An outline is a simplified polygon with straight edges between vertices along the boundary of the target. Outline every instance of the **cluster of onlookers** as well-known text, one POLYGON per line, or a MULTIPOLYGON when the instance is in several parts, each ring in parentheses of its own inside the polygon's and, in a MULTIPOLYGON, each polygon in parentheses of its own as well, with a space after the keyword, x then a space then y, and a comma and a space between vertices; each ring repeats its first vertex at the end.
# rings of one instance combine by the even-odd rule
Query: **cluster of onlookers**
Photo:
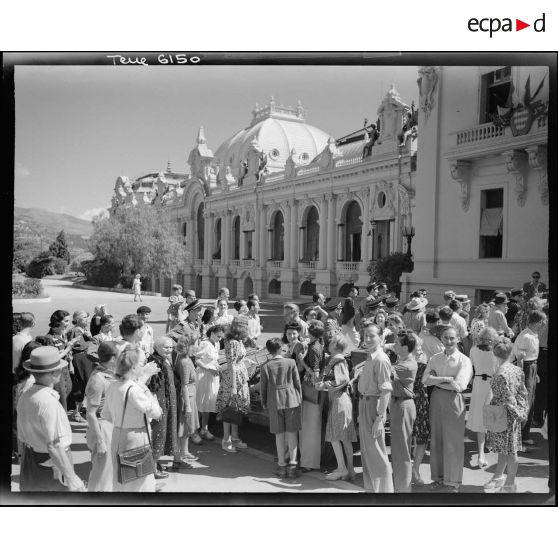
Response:
POLYGON ((295 303, 284 304, 284 335, 266 341, 267 359, 260 365, 247 357, 247 348, 257 348, 262 328, 257 294, 234 302, 235 314, 229 313, 229 290, 222 288, 214 305, 204 307, 193 292, 175 285, 168 305, 166 334, 156 339, 149 324, 151 309, 144 305, 122 319, 116 336, 114 319, 103 304, 95 308, 92 316, 82 311, 52 313, 47 334, 33 338, 34 319, 32 313, 14 315, 13 362, 18 454, 21 458, 21 490, 86 490, 72 467, 70 420, 87 423, 87 444, 91 452, 92 468, 87 487, 88 491, 154 491, 156 480, 168 477, 167 467, 188 470, 197 459, 189 445, 215 440, 209 429, 212 412, 223 422, 222 450, 230 454, 247 447, 238 429, 251 407, 254 391, 259 392, 277 448, 276 476, 287 479, 321 468, 322 439, 331 444, 338 466, 326 475, 326 480, 354 480, 353 444, 359 440, 365 489, 372 492, 410 492, 412 486, 425 484, 419 469, 429 445, 432 489, 458 492, 463 476, 465 427, 477 434, 479 467, 487 466, 486 449, 499 454, 496 471, 485 490, 516 491, 517 452, 529 450, 531 425, 541 426, 546 408, 546 393, 536 386, 545 380, 548 320, 547 290, 533 274, 533 282, 507 293, 495 292, 491 300, 472 309, 468 296, 446 291, 443 306, 431 307, 424 289, 414 292, 404 308, 384 283, 370 283, 365 299, 358 299, 358 289, 352 287, 343 303, 332 305, 319 292, 302 314, 295 303), (121 453, 150 445, 154 472, 125 483, 119 474, 121 453), (385 437, 388 421, 392 456, 388 456, 385 437), (463 394, 472 386, 468 416, 463 394), (324 434, 322 421, 324 404, 328 408, 324 434), (501 418, 496 427, 487 413, 501 418))

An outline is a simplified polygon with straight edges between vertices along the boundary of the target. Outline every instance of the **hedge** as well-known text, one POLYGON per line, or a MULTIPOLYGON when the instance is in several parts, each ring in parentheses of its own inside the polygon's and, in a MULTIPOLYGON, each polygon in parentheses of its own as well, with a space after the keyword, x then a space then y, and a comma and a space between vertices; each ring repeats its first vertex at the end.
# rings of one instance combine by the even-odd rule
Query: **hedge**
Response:
POLYGON ((43 292, 43 287, 41 281, 38 279, 32 278, 28 278, 23 281, 14 281, 12 284, 12 297, 19 298, 37 298, 42 296, 43 292))

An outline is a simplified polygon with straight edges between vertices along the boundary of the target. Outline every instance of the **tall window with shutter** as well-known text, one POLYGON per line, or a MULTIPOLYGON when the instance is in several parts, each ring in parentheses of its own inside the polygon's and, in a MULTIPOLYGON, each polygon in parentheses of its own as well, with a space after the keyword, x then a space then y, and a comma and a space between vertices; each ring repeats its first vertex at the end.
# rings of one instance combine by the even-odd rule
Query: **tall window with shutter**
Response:
POLYGON ((480 239, 479 258, 502 258, 503 218, 503 189, 499 188, 497 189, 489 189, 481 191, 480 233, 480 239))

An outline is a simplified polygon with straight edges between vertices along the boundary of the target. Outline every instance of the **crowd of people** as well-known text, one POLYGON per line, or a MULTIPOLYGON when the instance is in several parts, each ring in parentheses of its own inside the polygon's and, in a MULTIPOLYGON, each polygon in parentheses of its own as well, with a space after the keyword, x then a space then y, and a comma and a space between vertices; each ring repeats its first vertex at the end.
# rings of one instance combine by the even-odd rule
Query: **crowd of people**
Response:
POLYGON ((283 335, 267 339, 265 363, 247 358, 247 349, 263 349, 258 340, 262 332, 258 295, 231 302, 229 290, 222 287, 214 304, 203 305, 194 292, 175 284, 170 295, 165 335, 156 338, 149 324, 151 309, 144 305, 120 320, 119 335, 115 335, 115 319, 102 304, 92 312, 58 310, 52 314, 46 335, 33 336, 35 317, 27 312, 14 315, 13 358, 14 388, 14 451, 21 462, 20 490, 155 491, 156 480, 168 477, 168 457, 173 470, 189 469, 198 458, 189 447, 213 440, 211 415, 216 415, 223 425, 222 450, 228 454, 247 447, 239 431, 256 393, 269 417, 269 432, 275 436, 278 462, 273 472, 278 478, 294 478, 321 467, 322 440, 331 444, 337 465, 324 479, 354 481, 354 443, 359 442, 366 492, 410 492, 413 485, 424 485, 420 467, 429 446, 432 491, 458 492, 463 480, 465 427, 477 434, 479 467, 487 467, 486 450, 499 454, 496 470, 484 491, 515 492, 518 453, 534 445, 529 431, 544 422, 546 410, 546 358, 548 327, 548 292, 535 271, 531 282, 509 292, 496 291, 491 299, 472 309, 468 296, 445 291, 443 305, 433 308, 424 289, 414 292, 406 304, 400 303, 385 283, 370 282, 363 300, 354 286, 341 304, 329 305, 325 296, 318 292, 302 314, 297 303, 285 303, 283 335), (72 464, 70 420, 87 424, 87 444, 91 454, 91 472, 86 485, 77 475, 72 464), (136 460, 133 478, 126 478, 122 471, 133 455, 136 460), (472 385, 468 414, 463 395, 472 385), (389 426, 390 455, 386 446, 386 422, 389 426))

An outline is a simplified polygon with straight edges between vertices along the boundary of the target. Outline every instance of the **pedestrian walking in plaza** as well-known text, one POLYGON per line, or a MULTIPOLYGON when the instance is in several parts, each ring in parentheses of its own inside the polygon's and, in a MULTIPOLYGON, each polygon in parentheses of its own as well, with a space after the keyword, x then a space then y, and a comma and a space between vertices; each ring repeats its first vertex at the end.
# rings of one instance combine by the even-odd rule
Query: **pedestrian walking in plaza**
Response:
POLYGON ((141 276, 138 272, 138 274, 136 274, 132 284, 132 291, 134 295, 134 302, 137 302, 138 298, 140 302, 142 302, 141 289, 141 276))
POLYGON ((113 488, 113 467, 111 451, 113 424, 102 417, 102 413, 106 399, 106 394, 111 383, 115 378, 114 373, 118 351, 116 345, 109 341, 100 343, 97 353, 99 361, 92 374, 87 384, 85 392, 87 404, 87 420, 88 426, 86 436, 87 445, 91 453, 91 470, 88 482, 88 492, 111 492, 113 488))
POLYGON ((155 476, 151 474, 121 484, 119 477, 119 463, 118 456, 121 452, 138 448, 150 443, 148 429, 150 420, 158 420, 162 415, 162 410, 156 398, 144 384, 150 380, 152 375, 160 372, 155 365, 142 366, 145 364, 143 351, 134 345, 127 345, 120 353, 117 359, 115 371, 115 380, 109 386, 106 393, 106 398, 101 417, 113 424, 113 432, 111 444, 111 453, 113 469, 113 492, 155 492, 155 476))
MULTIPOLYGON (((312 401, 303 397, 302 408, 302 424, 300 444, 301 462, 301 471, 306 472, 320 468, 321 446, 322 416, 323 399, 319 397, 312 401)), ((324 367, 325 353, 322 342, 324 330, 324 323, 318 320, 309 322, 309 331, 310 341, 306 352, 302 355, 301 364, 304 372, 303 377, 303 383, 311 388, 315 388, 315 384, 319 382, 324 367)))
POLYGON ((275 435, 278 460, 278 466, 275 474, 281 478, 287 477, 296 478, 299 474, 297 467, 298 434, 302 427, 301 418, 301 407, 302 401, 301 386, 296 364, 292 359, 283 357, 281 353, 282 341, 278 338, 271 338, 265 344, 270 356, 269 360, 262 366, 260 370, 262 407, 268 410, 270 428, 270 432, 275 435), (289 462, 285 464, 285 455, 288 450, 289 462))
POLYGON ((169 476, 158 460, 163 456, 171 456, 178 466, 180 462, 180 452, 178 447, 177 408, 177 397, 171 360, 171 356, 175 345, 173 340, 168 337, 160 337, 155 342, 155 351, 147 362, 154 362, 158 368, 158 373, 152 376, 148 384, 149 390, 155 395, 162 410, 162 416, 152 422, 152 437, 153 457, 157 465, 156 478, 165 478, 169 476))
MULTIPOLYGON (((228 365, 221 372, 220 382, 216 405, 217 412, 221 413, 230 407, 236 410, 242 415, 247 415, 250 409, 250 396, 248 384, 249 376, 245 360, 246 352, 244 341, 248 336, 248 320, 246 316, 236 316, 232 321, 229 333, 225 336, 225 353, 228 365)), ((239 425, 223 421, 223 431, 222 450, 233 453, 240 449, 246 449, 247 445, 240 439, 239 430, 239 425)))
POLYGON ((486 429, 483 416, 483 409, 490 392, 490 385, 498 364, 493 351, 494 344, 500 339, 497 333, 493 328, 484 328, 480 333, 478 339, 478 344, 472 347, 469 357, 473 367, 474 374, 473 385, 466 427, 471 431, 476 433, 479 454, 478 461, 478 466, 482 468, 488 465, 485 456, 485 445, 486 429))
POLYGON ((350 377, 347 363, 344 356, 348 348, 348 344, 344 336, 337 336, 332 339, 329 346, 330 359, 325 368, 322 380, 315 385, 316 389, 327 392, 329 405, 326 428, 325 441, 331 443, 334 451, 337 463, 337 469, 325 476, 326 480, 354 480, 355 474, 353 463, 353 442, 357 441, 355 426, 353 420, 353 410, 351 398, 348 393, 350 377))
POLYGON ((539 333, 546 323, 546 315, 541 310, 535 310, 529 314, 527 322, 527 327, 519 333, 513 345, 513 352, 519 367, 523 370, 525 385, 528 395, 528 405, 529 411, 525 421, 522 427, 522 434, 523 444, 526 446, 534 445, 534 441, 530 437, 530 431, 533 418, 535 398, 538 379, 537 370, 537 360, 539 356, 539 333))
POLYGON ((219 362, 219 349, 220 343, 224 336, 224 327, 219 325, 214 325, 207 330, 207 339, 201 341, 195 353, 197 371, 196 399, 198 410, 201 415, 201 426, 200 435, 201 439, 212 441, 214 438, 208 428, 210 413, 217 413, 216 405, 219 388, 220 367, 219 362))
POLYGON ((364 487, 367 492, 381 493, 380 492, 390 493, 394 492, 392 472, 385 443, 385 425, 387 409, 393 387, 390 379, 391 373, 391 364, 387 355, 381 347, 381 333, 378 325, 370 324, 363 329, 364 343, 368 353, 367 361, 356 371, 355 378, 358 382, 359 402, 359 434, 364 483, 364 487))
POLYGON ((197 338, 192 335, 180 337, 176 345, 176 359, 173 367, 177 400, 177 416, 178 440, 180 452, 180 461, 184 463, 198 459, 188 449, 190 437, 196 443, 202 443, 198 431, 200 425, 196 397, 196 372, 192 358, 197 348, 197 338))
POLYGON ((504 406, 506 417, 506 429, 500 432, 487 432, 487 446, 489 450, 498 454, 498 461, 492 479, 483 486, 486 492, 516 492, 515 479, 518 467, 517 454, 521 449, 522 445, 521 422, 526 419, 528 412, 528 394, 524 382, 523 372, 520 368, 511 364, 510 360, 513 354, 513 348, 510 340, 504 338, 495 343, 493 350, 497 360, 497 371, 492 379, 491 384, 492 397, 489 402, 490 405, 504 406), (504 472, 508 474, 504 479, 504 472))
POLYGON ((55 491, 85 491, 84 483, 74 471, 70 447, 72 440, 72 431, 65 411, 59 401, 59 394, 52 388, 60 381, 62 372, 68 364, 60 357, 59 351, 54 347, 36 347, 31 353, 30 358, 23 363, 23 368, 34 375, 35 383, 21 395, 17 408, 17 427, 18 437, 23 446, 20 475, 20 488, 22 492, 55 491))
POLYGON ((457 493, 462 482, 463 473, 465 421, 466 409, 463 394, 472 376, 472 368, 470 359, 457 349, 458 338, 454 327, 448 327, 442 334, 442 341, 445 348, 443 352, 433 356, 427 365, 423 381, 428 386, 435 385, 430 402, 430 423, 431 431, 430 454, 431 475, 433 483, 430 487, 435 490, 443 489, 457 493))
POLYGON ((417 363, 413 355, 417 342, 413 330, 405 330, 399 333, 394 349, 399 360, 393 365, 392 384, 393 388, 390 407, 391 456, 393 471, 395 492, 411 492, 412 472, 412 464, 411 449, 413 428, 416 417, 413 386, 417 371, 417 363))

